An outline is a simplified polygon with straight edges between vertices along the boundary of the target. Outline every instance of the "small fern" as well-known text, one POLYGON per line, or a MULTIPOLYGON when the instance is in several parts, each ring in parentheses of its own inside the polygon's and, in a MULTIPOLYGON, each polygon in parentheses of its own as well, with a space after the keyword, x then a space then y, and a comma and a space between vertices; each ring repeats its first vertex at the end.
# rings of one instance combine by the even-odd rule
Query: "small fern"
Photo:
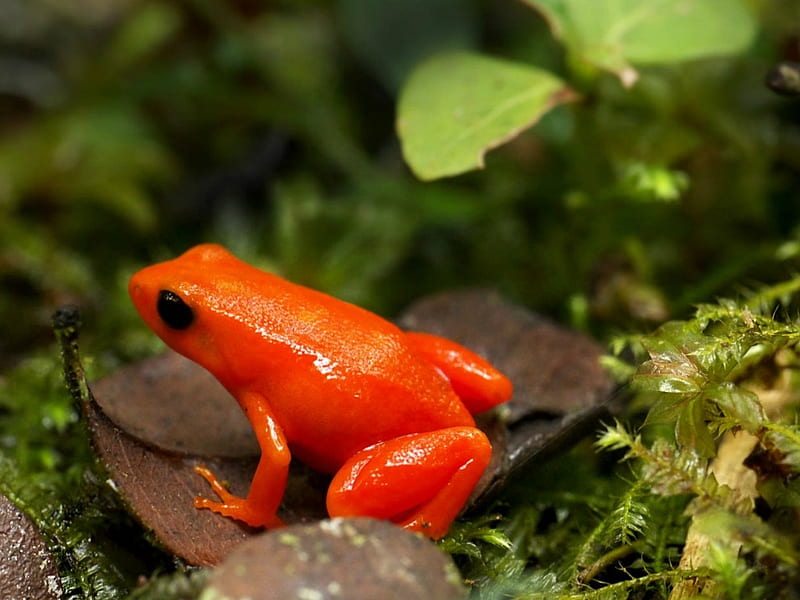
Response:
POLYGON ((623 459, 633 462, 636 476, 629 493, 662 495, 691 497, 688 513, 693 517, 689 536, 702 545, 702 561, 712 578, 699 585, 682 580, 677 597, 693 595, 747 599, 791 585, 800 550, 798 528, 800 497, 793 482, 800 471, 800 431, 791 415, 796 385, 793 371, 797 363, 795 348, 800 340, 800 325, 773 318, 775 300, 786 301, 800 288, 799 277, 786 283, 759 291, 742 303, 729 300, 698 306, 693 320, 669 322, 637 343, 648 355, 630 381, 638 402, 649 405, 644 431, 656 436, 648 442, 619 423, 605 427, 597 443, 599 448, 623 453, 623 459), (723 435, 746 431, 757 450, 746 462, 757 473, 756 487, 734 479, 729 485, 719 484, 714 469, 732 461, 743 478, 748 469, 721 453, 717 444, 723 435), (754 494, 759 494, 768 507, 764 515, 754 513, 754 494))
POLYGON ((644 486, 642 481, 634 482, 618 501, 615 508, 603 518, 586 538, 578 551, 575 563, 581 570, 576 576, 578 581, 584 582, 591 581, 610 564, 634 550, 633 544, 645 534, 650 514, 647 504, 642 501, 644 486))

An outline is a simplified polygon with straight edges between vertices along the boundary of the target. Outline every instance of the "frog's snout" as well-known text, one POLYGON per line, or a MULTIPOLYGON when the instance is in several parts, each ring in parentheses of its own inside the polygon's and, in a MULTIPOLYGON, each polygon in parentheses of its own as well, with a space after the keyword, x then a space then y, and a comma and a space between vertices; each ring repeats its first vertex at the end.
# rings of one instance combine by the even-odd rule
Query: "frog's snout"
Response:
POLYGON ((143 300, 144 291, 143 287, 137 279, 136 275, 134 275, 129 282, 128 290, 131 298, 134 304, 138 307, 143 300))
POLYGON ((144 317, 149 305, 155 303, 153 296, 152 286, 148 284, 147 278, 142 278, 142 270, 133 275, 129 281, 128 288, 130 298, 139 313, 144 317))

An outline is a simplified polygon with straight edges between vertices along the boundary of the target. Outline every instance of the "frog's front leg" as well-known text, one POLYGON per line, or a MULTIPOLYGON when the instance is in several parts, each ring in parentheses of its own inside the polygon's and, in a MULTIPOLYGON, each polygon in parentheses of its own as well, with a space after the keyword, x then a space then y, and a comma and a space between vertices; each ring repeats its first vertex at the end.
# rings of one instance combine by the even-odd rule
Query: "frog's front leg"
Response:
POLYGON ((406 332, 404 335, 407 342, 416 352, 441 371, 449 381, 454 391, 472 414, 477 414, 509 400, 512 394, 512 385, 509 379, 479 355, 453 341, 432 334, 417 332, 406 332))
POLYGON ((376 444, 362 450, 349 459, 335 475, 328 490, 327 501, 328 512, 332 516, 367 516, 390 520, 410 530, 419 531, 436 540, 446 534, 451 522, 455 519, 490 460, 492 450, 488 439, 478 428, 462 426, 407 435, 376 444))
POLYGON ((195 471, 206 479, 222 502, 217 502, 201 497, 195 497, 195 507, 206 508, 225 516, 240 520, 252 526, 271 528, 284 525, 276 514, 285 489, 291 455, 282 430, 270 412, 267 404, 260 395, 253 393, 244 393, 237 399, 254 429, 261 451, 261 457, 250 485, 250 489, 246 499, 231 494, 212 472, 203 466, 196 467, 195 471))

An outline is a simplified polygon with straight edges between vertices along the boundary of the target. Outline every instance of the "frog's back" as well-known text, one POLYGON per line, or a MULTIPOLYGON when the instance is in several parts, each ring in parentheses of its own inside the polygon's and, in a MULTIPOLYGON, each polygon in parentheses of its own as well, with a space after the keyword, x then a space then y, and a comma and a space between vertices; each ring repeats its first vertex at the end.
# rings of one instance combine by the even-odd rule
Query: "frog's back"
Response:
POLYGON ((265 377, 257 384, 281 423, 298 456, 316 468, 329 471, 360 448, 397 436, 448 427, 474 425, 474 420, 440 372, 408 346, 400 329, 377 315, 306 288, 290 293, 292 311, 278 310, 285 318, 276 320, 273 308, 259 322, 271 322, 264 334, 270 339, 270 352, 260 355, 265 363, 258 369, 265 377))
POLYGON ((250 303, 246 337, 251 337, 250 349, 262 345, 263 351, 250 354, 250 360, 257 360, 247 370, 260 376, 250 384, 264 396, 283 428, 297 456, 317 469, 332 471, 356 451, 369 445, 402 435, 456 426, 473 426, 474 421, 443 375, 406 343, 403 332, 391 322, 361 308, 257 270, 247 280, 250 289, 243 290, 250 303))

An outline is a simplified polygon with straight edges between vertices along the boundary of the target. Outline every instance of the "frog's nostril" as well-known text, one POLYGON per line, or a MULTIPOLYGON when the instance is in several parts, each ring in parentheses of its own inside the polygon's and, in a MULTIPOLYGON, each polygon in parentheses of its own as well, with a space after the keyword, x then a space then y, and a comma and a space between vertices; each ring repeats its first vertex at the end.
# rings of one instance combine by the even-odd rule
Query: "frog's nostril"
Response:
POLYGON ((135 306, 142 306, 146 301, 146 287, 144 286, 135 277, 130 280, 128 288, 129 295, 135 306))

